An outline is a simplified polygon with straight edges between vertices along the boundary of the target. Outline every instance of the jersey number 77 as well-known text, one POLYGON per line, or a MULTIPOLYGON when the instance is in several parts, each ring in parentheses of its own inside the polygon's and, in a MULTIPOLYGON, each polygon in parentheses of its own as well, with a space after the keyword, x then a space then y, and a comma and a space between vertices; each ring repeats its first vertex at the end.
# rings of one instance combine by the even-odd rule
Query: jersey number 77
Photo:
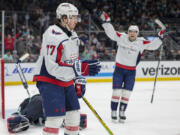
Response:
POLYGON ((46 46, 47 48, 47 55, 49 55, 49 52, 51 56, 53 54, 55 49, 55 45, 48 45, 46 46))

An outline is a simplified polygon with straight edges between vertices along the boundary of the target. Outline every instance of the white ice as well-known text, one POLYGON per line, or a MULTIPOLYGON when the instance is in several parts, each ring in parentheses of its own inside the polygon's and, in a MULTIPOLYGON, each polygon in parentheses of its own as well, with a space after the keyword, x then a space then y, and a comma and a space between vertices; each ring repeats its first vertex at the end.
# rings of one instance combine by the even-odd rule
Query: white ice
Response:
MULTIPOLYGON (((103 120, 113 133, 115 135, 180 135, 180 81, 169 82, 165 81, 163 82, 157 82, 157 88, 156 86, 155 96, 153 104, 150 103, 152 92, 153 86, 153 82, 136 82, 134 90, 130 99, 126 114, 127 116, 127 120, 124 124, 120 123, 112 123, 110 117, 110 103, 112 91, 112 83, 88 83, 86 92, 85 96, 103 120)), ((9 86, 5 87, 6 91, 6 118, 12 113, 16 111, 19 105, 27 96, 26 90, 21 86, 9 86)), ((81 131, 79 135, 109 135, 105 128, 103 127, 95 116, 87 106, 82 99, 80 99, 81 107, 81 113, 86 113, 88 118, 87 123, 87 129, 81 131)), ((31 126, 28 130, 17 134, 21 135, 41 135, 42 127, 31 126)), ((0 135, 8 135, 6 124, 6 120, 0 120, 0 135)), ((29 88, 31 94, 35 94, 38 91, 34 85, 30 85, 29 88)), ((63 129, 60 129, 59 135, 63 135, 63 129)))

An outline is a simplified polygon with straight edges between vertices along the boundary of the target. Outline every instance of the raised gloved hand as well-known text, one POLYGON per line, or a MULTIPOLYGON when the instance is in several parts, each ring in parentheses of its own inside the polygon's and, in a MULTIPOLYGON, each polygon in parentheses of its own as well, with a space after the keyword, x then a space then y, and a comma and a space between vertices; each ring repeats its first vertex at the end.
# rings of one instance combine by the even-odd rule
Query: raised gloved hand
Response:
POLYGON ((108 22, 112 21, 111 20, 109 16, 106 12, 103 11, 100 16, 100 20, 101 19, 103 23, 108 22))
POLYGON ((158 36, 162 41, 165 37, 166 39, 168 35, 168 32, 165 30, 161 30, 158 34, 158 36))
POLYGON ((84 96, 86 89, 86 79, 81 77, 79 77, 75 79, 75 88, 78 98, 80 98, 84 96))
POLYGON ((98 74, 100 70, 101 66, 99 61, 97 60, 86 60, 80 61, 82 60, 76 60, 73 66, 73 67, 75 74, 76 77, 81 75, 86 76, 94 76, 98 74))

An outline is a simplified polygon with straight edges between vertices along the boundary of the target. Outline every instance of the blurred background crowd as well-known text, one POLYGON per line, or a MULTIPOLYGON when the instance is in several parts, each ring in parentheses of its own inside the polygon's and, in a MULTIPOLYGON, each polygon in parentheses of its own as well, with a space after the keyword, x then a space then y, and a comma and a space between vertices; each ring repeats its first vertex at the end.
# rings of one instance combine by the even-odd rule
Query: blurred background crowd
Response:
MULTIPOLYGON (((160 29, 158 27, 154 22, 154 18, 159 18, 166 24, 169 36, 163 41, 163 45, 162 60, 180 60, 180 0, 109 0, 1 0, 0 7, 0 11, 5 9, 5 36, 4 40, 5 46, 5 53, 4 58, 6 62, 16 62, 18 58, 27 52, 30 53, 30 58, 25 62, 35 62, 37 59, 40 51, 42 35, 49 25, 54 24, 55 19, 56 15, 55 12, 58 5, 62 2, 69 2, 75 5, 79 10, 81 17, 81 22, 77 25, 76 30, 79 36, 81 42, 80 47, 80 59, 98 59, 102 61, 114 61, 116 53, 117 48, 116 43, 109 39, 105 34, 101 26, 98 18, 101 10, 105 11, 111 16, 111 21, 116 30, 122 32, 127 32, 128 27, 133 24, 138 24, 140 31, 140 36, 144 36, 143 37, 148 40, 153 40, 154 36, 155 38, 160 29)), ((142 60, 158 60, 160 53, 160 49, 155 51, 144 51, 141 57, 142 60)), ((2 28, 1 21, 2 23, 2 15, 0 15, 0 32, 2 28)), ((2 39, 1 31, 0 33, 0 38, 2 39)))

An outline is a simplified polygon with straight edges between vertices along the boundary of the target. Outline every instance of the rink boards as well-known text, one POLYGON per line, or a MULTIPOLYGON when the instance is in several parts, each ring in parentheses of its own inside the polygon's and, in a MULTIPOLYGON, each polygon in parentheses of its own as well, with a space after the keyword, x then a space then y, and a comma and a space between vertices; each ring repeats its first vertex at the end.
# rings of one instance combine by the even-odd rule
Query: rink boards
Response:
MULTIPOLYGON (((158 81, 165 81, 176 80, 180 80, 180 61, 162 61, 158 69, 158 81)), ((136 81, 153 81, 155 77, 158 62, 156 61, 143 61, 137 66, 136 71, 136 81)), ((101 71, 97 76, 93 77, 85 77, 87 78, 87 82, 111 82, 113 73, 115 67, 114 62, 101 62, 101 67, 102 65, 101 71)), ((16 68, 16 64, 14 63, 6 63, 5 66, 5 84, 8 85, 12 85, 21 84, 19 76, 16 68)), ((24 73, 26 77, 28 83, 31 84, 33 83, 32 80, 34 73, 35 67, 35 63, 22 63, 21 66, 24 73)))

